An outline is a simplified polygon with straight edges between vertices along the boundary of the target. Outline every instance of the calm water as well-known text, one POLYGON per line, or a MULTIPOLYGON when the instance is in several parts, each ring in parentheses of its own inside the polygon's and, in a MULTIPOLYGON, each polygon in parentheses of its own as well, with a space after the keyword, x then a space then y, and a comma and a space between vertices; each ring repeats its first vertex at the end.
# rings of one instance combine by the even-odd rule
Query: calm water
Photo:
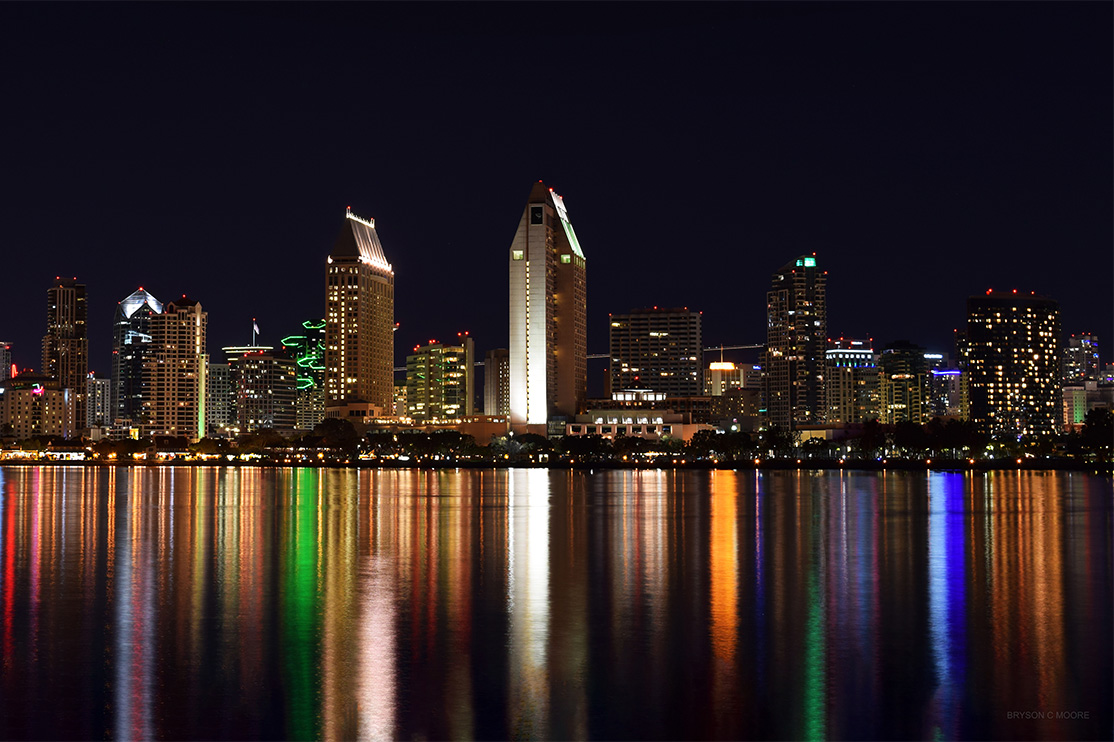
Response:
POLYGON ((391 471, 160 468, 104 469, 0 467, 0 738, 423 738, 1110 738, 1112 729, 1112 488, 1109 478, 1054 473, 930 473, 391 471))

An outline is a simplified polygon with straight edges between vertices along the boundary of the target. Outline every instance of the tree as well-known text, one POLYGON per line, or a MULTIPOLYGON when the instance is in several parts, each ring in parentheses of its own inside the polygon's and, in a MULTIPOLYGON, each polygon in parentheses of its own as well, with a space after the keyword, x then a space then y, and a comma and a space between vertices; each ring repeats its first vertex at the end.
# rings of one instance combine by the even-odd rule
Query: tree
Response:
POLYGON ((1081 447, 1088 453, 1092 455, 1099 461, 1110 461, 1112 450, 1114 446, 1114 416, 1109 409, 1093 409, 1086 414, 1080 437, 1081 447))

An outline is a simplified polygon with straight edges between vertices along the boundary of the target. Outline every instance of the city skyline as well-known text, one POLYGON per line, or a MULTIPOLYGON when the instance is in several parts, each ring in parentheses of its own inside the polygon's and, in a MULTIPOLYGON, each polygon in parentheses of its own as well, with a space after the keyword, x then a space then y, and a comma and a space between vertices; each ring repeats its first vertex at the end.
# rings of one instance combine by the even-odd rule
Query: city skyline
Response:
POLYGON ((770 274, 793 255, 816 252, 830 274, 829 336, 872 337, 878 346, 901 339, 948 353, 967 298, 993 288, 1049 295, 1060 303, 1063 331, 1114 340, 1109 305, 1111 265, 1110 7, 1098 4, 978 6, 639 6, 634 19, 609 6, 591 16, 574 5, 557 14, 521 6, 440 9, 434 21, 402 6, 346 8, 343 24, 325 10, 238 8, 221 15, 220 33, 208 32, 217 11, 203 7, 4 8, 0 14, 22 37, 2 53, 40 60, 35 75, 17 72, 7 97, 19 114, 2 126, 19 147, 8 167, 5 291, 0 293, 0 331, 19 366, 38 366, 42 297, 55 275, 74 276, 89 288, 89 369, 109 373, 109 310, 141 285, 165 301, 186 293, 203 303, 211 318, 210 349, 245 343, 255 317, 270 346, 324 310, 322 293, 303 278, 320 274, 341 208, 376 218, 397 274, 395 367, 402 365, 402 349, 468 329, 480 354, 509 342, 502 307, 505 253, 526 185, 541 179, 565 196, 594 263, 588 289, 588 353, 607 352, 607 315, 654 304, 702 310, 706 345, 763 342, 763 294, 770 274), (375 111, 376 125, 320 124, 285 107, 265 121, 252 108, 282 86, 293 102, 332 113, 371 58, 353 44, 305 61, 283 45, 355 21, 375 25, 383 52, 395 54, 406 74, 378 71, 354 119, 375 111), (556 110, 522 86, 534 74, 509 62, 527 48, 548 56, 568 101, 556 110), (552 117, 546 146, 530 146, 529 129, 507 114, 520 104, 552 117), (421 286, 484 286, 466 302, 425 294, 421 286), (209 39, 213 51, 190 67, 179 53, 192 34, 209 39), (171 20, 164 50, 146 41, 141 29, 171 20), (641 189, 638 224, 626 215, 630 187, 641 189), (542 15, 548 29, 524 41, 521 31, 542 15), (90 50, 87 27, 104 28, 107 42, 90 50), (418 125, 444 106, 458 112, 444 121, 418 125), (40 225, 59 218, 79 228, 50 231, 40 225), (430 183, 453 192, 430 203, 430 183), (449 58, 458 66, 444 81, 438 76, 449 58), (255 46, 251 60, 238 51, 244 38, 255 46))

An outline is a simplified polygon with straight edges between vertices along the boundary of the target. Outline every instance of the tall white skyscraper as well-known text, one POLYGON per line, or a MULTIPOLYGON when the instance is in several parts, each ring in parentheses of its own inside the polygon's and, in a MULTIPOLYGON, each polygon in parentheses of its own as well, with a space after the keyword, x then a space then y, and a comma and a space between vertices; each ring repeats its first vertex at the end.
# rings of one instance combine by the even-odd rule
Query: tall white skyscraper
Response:
POLYGON ((552 415, 572 416, 580 411, 586 399, 586 263, 562 198, 539 180, 532 190, 510 249, 509 261, 510 287, 509 297, 510 325, 509 355, 511 424, 544 425, 552 415))

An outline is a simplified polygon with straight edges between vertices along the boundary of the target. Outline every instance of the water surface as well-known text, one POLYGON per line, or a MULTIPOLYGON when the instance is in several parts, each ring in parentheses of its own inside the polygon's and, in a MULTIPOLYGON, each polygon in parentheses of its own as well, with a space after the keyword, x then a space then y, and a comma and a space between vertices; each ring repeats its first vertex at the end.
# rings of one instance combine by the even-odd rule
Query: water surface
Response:
POLYGON ((1110 479, 1072 473, 617 471, 595 473, 534 470, 477 471, 0 467, 0 738, 238 739, 247 738, 640 738, 938 738, 1063 739, 1110 738, 1112 728, 1112 494, 1110 479))

